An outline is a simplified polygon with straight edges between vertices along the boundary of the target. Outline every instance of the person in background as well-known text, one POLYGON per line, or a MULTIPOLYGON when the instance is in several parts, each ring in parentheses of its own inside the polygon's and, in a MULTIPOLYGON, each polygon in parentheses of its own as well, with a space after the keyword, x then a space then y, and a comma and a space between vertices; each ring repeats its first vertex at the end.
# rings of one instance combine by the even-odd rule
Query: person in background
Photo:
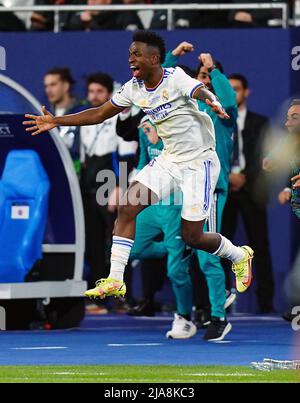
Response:
MULTIPOLYGON (((15 13, 11 12, 2 12, 4 13, 0 13, 0 32, 11 32, 26 31, 26 27, 24 21, 18 17, 15 13)), ((5 3, 1 2, 0 1, 0 6, 5 6, 5 3)))
MULTIPOLYGON (((87 10, 85 11, 81 11, 73 14, 66 25, 64 30, 81 30, 85 31, 106 30, 134 30, 143 28, 143 24, 135 11, 125 11, 97 10, 93 11, 87 10)), ((87 5, 113 5, 121 3, 115 0, 87 0, 87 5)), ((124 0, 125 5, 130 3, 128 1, 124 0)))
MULTIPOLYGON (((228 10, 186 10, 175 10, 173 14, 174 18, 173 24, 176 29, 184 29, 207 28, 226 28, 228 25, 228 10)), ((151 22, 151 29, 167 29, 167 10, 156 10, 151 22)), ((210 0, 209 2, 206 0, 200 0, 192 2, 189 0, 177 0, 173 1, 159 0, 154 0, 152 4, 164 4, 168 3, 177 4, 187 4, 196 3, 200 4, 217 3, 228 3, 228 0, 210 0)))
MULTIPOLYGON (((264 116, 250 111, 247 106, 247 99, 250 93, 247 80, 242 74, 230 74, 229 79, 236 94, 238 109, 237 129, 234 136, 233 159, 229 179, 230 189, 224 212, 222 232, 232 240, 236 231, 239 213, 241 214, 249 242, 256 251, 256 262, 255 260, 257 287, 257 296, 260 313, 269 313, 273 311, 273 299, 274 287, 270 249, 268 236, 267 205, 269 197, 269 191, 266 176, 262 169, 262 163, 268 124, 268 119, 264 116)), ((224 263, 227 275, 227 289, 231 289, 228 265, 224 263)))
MULTIPOLYGON (((216 136, 216 151, 221 164, 221 170, 213 197, 213 201, 210 215, 205 226, 205 231, 210 232, 220 232, 221 228, 223 212, 228 193, 228 188, 231 158, 233 145, 232 142, 233 133, 236 126, 237 110, 237 106, 235 94, 227 78, 223 73, 222 65, 217 61, 212 58, 211 54, 207 53, 201 53, 198 57, 199 63, 195 75, 198 80, 206 85, 206 87, 216 95, 224 107, 231 119, 225 120, 221 119, 210 111, 205 102, 197 101, 199 110, 208 114, 212 120, 216 136)), ((231 329, 231 324, 227 322, 225 309, 233 302, 235 296, 226 295, 225 280, 224 272, 220 258, 200 250, 195 250, 198 261, 207 283, 211 308, 211 315, 209 315, 207 322, 208 327, 205 338, 209 340, 222 340, 231 329)), ((165 65, 170 66, 176 65, 179 57, 189 52, 195 51, 193 45, 188 42, 181 42, 173 51, 168 53, 166 57, 165 65)), ((195 283, 194 287, 199 294, 203 292, 203 287, 199 288, 199 283, 195 283)), ((200 280, 198 276, 195 276, 195 281, 200 280)))
MULTIPOLYGON (((286 134, 263 160, 263 169, 270 173, 275 174, 288 171, 289 175, 287 185, 278 195, 278 200, 280 204, 285 204, 290 203, 291 209, 295 216, 299 219, 300 217, 300 140, 300 99, 293 99, 289 106, 285 126, 287 130, 286 134)), ((283 318, 287 321, 291 322, 299 313, 293 311, 293 307, 299 305, 300 275, 300 257, 298 245, 294 245, 294 258, 293 267, 287 277, 285 284, 285 290, 289 300, 290 305, 289 309, 283 314, 283 318)))
MULTIPOLYGON (((48 102, 49 102, 51 112, 56 116, 62 116, 68 113, 76 113, 86 109, 86 104, 76 97, 72 96, 72 88, 75 82, 72 76, 70 69, 66 67, 56 67, 47 71, 44 77, 44 87, 48 102)), ((67 127, 59 128, 60 135, 70 152, 74 165, 75 170, 78 175, 80 174, 80 143, 79 128, 73 126, 67 127)))
MULTIPOLYGON (((31 15, 31 22, 30 31, 54 31, 54 13, 47 11, 34 11, 31 15)), ((56 5, 80 5, 84 2, 81 0, 35 0, 33 4, 37 6, 56 5)), ((66 25, 67 25, 69 20, 72 16, 74 12, 59 12, 59 29, 64 30, 66 25)))
MULTIPOLYGON (((229 26, 233 28, 248 28, 255 27, 253 28, 262 27, 268 27, 270 22, 278 20, 279 22, 282 17, 282 9, 251 9, 244 9, 242 8, 237 10, 232 10, 229 14, 229 26)), ((290 16, 292 19, 292 12, 294 4, 293 5, 294 0, 285 0, 284 2, 290 6, 289 10, 291 11, 290 16)), ((249 3, 249 0, 232 0, 231 3, 238 3, 240 4, 245 3, 249 3)), ((265 0, 259 0, 255 3, 265 3, 265 0)), ((281 2, 281 0, 273 0, 272 3, 276 3, 281 2)), ((281 26, 280 21, 279 24, 274 26, 281 26)))

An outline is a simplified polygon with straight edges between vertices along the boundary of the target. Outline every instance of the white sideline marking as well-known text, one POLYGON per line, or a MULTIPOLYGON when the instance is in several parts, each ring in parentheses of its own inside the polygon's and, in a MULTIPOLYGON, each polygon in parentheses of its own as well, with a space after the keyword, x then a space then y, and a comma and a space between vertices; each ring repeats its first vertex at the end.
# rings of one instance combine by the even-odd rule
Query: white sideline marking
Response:
MULTIPOLYGON (((49 375, 72 375, 89 376, 103 376, 108 374, 106 373, 90 373, 72 372, 50 372, 46 374, 49 375)), ((46 375, 44 372, 43 375, 46 375)))
POLYGON ((114 343, 110 343, 112 344, 107 344, 107 346, 116 347, 121 347, 126 346, 124 347, 131 346, 160 346, 164 344, 160 343, 134 343, 124 344, 114 343))
POLYGON ((232 343, 232 341, 226 340, 218 340, 220 341, 208 340, 211 342, 215 344, 223 344, 232 343))
POLYGON ((252 376, 252 377, 257 376, 256 374, 240 373, 230 373, 226 374, 220 373, 195 373, 191 374, 184 374, 182 375, 189 376, 204 376, 202 377, 213 376, 230 377, 235 376, 239 377, 239 376, 243 377, 252 376))
POLYGON ((232 322, 235 321, 260 321, 267 322, 265 321, 283 322, 281 317, 277 316, 239 316, 238 314, 236 315, 230 315, 228 316, 228 320, 232 322))
POLYGON ((20 347, 10 348, 13 350, 51 350, 62 349, 66 349, 69 347, 59 346, 44 346, 46 347, 40 346, 42 347, 20 347))

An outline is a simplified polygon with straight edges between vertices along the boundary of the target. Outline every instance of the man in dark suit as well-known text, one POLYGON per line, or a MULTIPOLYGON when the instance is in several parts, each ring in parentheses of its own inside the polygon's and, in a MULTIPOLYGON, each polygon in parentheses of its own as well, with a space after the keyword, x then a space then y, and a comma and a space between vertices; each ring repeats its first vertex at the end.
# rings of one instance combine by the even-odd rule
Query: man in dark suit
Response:
MULTIPOLYGON (((237 125, 234 137, 234 149, 231 173, 229 179, 230 189, 224 212, 222 233, 232 240, 236 229, 239 212, 241 214, 250 245, 255 251, 255 275, 257 282, 257 294, 259 309, 261 313, 273 312, 273 292, 274 286, 273 282, 272 265, 269 246, 267 217, 268 189, 265 174, 262 169, 262 163, 268 123, 268 118, 247 110, 247 99, 249 92, 247 79, 239 74, 232 74, 229 78, 237 96, 238 112, 237 125)), ((227 274, 227 288, 230 288, 230 278, 227 274)), ((229 272, 225 264, 226 273, 229 272)))

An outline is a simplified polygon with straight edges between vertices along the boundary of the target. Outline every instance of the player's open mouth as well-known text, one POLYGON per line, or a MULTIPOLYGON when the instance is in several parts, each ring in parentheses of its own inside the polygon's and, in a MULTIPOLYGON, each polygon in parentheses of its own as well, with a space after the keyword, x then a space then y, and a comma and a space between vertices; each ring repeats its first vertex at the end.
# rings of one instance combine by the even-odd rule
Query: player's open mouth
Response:
POLYGON ((132 70, 132 73, 134 77, 138 77, 140 73, 140 68, 138 66, 134 65, 130 65, 130 69, 132 70))

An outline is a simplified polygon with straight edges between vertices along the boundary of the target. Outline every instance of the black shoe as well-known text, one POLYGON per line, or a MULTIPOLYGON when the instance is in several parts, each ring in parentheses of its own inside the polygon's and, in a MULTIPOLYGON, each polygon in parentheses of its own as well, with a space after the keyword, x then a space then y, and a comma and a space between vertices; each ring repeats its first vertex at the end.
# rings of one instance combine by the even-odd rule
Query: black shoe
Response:
POLYGON ((135 306, 127 310, 127 314, 130 316, 155 316, 155 309, 153 301, 149 300, 143 300, 135 306))
POLYGON ((231 331, 232 327, 232 326, 226 319, 222 320, 221 319, 216 317, 212 317, 211 320, 211 324, 209 325, 205 334, 203 337, 204 340, 211 341, 219 341, 223 340, 226 335, 231 331))
POLYGON ((210 308, 207 308, 203 309, 197 309, 195 312, 194 318, 194 322, 198 330, 199 329, 203 329, 207 328, 210 324, 211 323, 210 308))

